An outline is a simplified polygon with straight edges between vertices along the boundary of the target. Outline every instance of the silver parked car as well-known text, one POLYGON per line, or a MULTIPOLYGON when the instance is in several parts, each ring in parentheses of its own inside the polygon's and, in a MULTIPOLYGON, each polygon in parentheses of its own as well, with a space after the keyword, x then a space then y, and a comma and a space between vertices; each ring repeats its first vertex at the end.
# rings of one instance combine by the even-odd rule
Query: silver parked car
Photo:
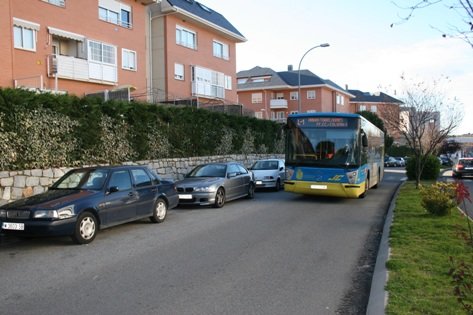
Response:
POLYGON ((249 169, 253 172, 255 178, 256 188, 272 188, 278 192, 283 186, 285 178, 285 165, 284 160, 278 159, 263 159, 255 162, 249 169))
POLYGON ((179 195, 179 205, 211 205, 217 208, 223 207, 226 201, 244 197, 250 198, 254 197, 255 186, 253 174, 240 164, 235 162, 226 162, 222 163, 215 163, 203 164, 196 167, 181 180, 176 182, 176 188, 179 195))
POLYGON ((402 167, 406 166, 406 162, 405 162, 404 158, 400 157, 394 157, 395 161, 396 159, 395 166, 402 167))

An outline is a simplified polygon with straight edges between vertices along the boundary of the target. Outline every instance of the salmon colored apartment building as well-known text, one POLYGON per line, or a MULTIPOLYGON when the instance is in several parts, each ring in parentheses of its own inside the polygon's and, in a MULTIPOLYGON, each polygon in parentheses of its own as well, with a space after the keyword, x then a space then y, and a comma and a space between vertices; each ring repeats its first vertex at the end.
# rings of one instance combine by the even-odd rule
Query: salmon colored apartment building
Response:
POLYGON ((257 66, 249 70, 237 72, 238 88, 238 99, 240 103, 254 111, 257 118, 275 120, 273 121, 285 122, 288 115, 292 113, 305 112, 351 112, 349 100, 353 95, 330 80, 326 80, 321 78, 307 70, 300 70, 300 85, 299 82, 299 71, 294 71, 290 65, 287 71, 277 72, 269 68, 265 68, 257 66))
POLYGON ((397 129, 391 127, 386 121, 391 120, 398 121, 402 120, 407 113, 403 111, 401 106, 404 104, 402 101, 382 92, 371 93, 347 88, 347 91, 355 97, 350 99, 350 103, 351 111, 354 112, 368 111, 374 113, 385 122, 384 124, 388 134, 394 139, 395 143, 401 143, 403 142, 402 138, 397 129))
POLYGON ((236 44, 247 41, 245 37, 223 16, 217 12, 194 0, 163 0, 151 8, 151 31, 152 35, 151 72, 152 91, 154 102, 181 104, 190 104, 200 106, 219 104, 237 104, 236 65, 236 44))
POLYGON ((15 0, 1 0, 0 5, 0 34, 2 39, 0 65, 1 72, 0 86, 22 88, 61 93, 65 92, 79 96, 104 91, 124 90, 129 97, 130 90, 147 92, 148 64, 147 41, 149 37, 149 23, 148 5, 155 4, 156 0, 32 0, 25 1, 15 0))

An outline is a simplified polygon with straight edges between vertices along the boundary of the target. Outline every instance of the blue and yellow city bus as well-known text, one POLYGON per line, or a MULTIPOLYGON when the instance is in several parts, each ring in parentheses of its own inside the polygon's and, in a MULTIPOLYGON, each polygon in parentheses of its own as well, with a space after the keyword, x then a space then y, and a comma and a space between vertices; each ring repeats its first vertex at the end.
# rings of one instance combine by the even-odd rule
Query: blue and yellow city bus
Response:
POLYGON ((319 113, 292 114, 288 116, 286 128, 286 151, 285 156, 286 172, 285 191, 303 194, 354 198, 363 197, 370 188, 377 188, 383 177, 384 171, 384 132, 360 115, 347 113, 319 113))

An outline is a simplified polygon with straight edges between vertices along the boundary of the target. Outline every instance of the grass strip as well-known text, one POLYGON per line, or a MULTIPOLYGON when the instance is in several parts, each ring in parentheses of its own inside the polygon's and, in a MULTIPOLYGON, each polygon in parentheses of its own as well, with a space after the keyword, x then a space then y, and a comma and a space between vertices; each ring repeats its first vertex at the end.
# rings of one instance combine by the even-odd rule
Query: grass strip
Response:
MULTIPOLYGON (((458 300, 454 292, 455 284, 452 277, 449 273, 452 267, 451 258, 457 263, 462 261, 473 270, 473 248, 465 237, 468 233, 467 219, 464 215, 454 210, 451 215, 443 216, 435 216, 428 213, 421 205, 421 197, 413 182, 406 182, 401 188, 396 202, 390 236, 390 245, 391 251, 387 266, 389 277, 386 289, 389 295, 386 314, 452 314, 469 314, 458 300)), ((472 292, 467 294, 467 303, 473 305, 472 292)), ((466 282, 473 283, 471 277, 466 282)), ((427 182, 423 185, 429 185, 434 182, 427 182)))

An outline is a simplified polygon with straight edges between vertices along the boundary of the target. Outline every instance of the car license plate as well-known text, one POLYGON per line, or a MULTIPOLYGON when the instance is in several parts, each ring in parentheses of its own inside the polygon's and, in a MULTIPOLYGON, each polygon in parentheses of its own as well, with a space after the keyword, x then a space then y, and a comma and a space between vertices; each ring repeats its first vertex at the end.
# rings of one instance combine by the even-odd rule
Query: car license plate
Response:
POLYGON ((24 223, 15 223, 3 222, 2 227, 2 229, 9 230, 24 230, 24 223))
POLYGON ((179 197, 181 199, 185 199, 189 200, 187 199, 192 199, 192 195, 188 194, 180 194, 179 197))
POLYGON ((321 190, 325 190, 327 189, 327 185, 311 185, 310 188, 313 189, 321 190))
POLYGON ((261 181, 256 181, 256 185, 261 185, 264 183, 261 181))

